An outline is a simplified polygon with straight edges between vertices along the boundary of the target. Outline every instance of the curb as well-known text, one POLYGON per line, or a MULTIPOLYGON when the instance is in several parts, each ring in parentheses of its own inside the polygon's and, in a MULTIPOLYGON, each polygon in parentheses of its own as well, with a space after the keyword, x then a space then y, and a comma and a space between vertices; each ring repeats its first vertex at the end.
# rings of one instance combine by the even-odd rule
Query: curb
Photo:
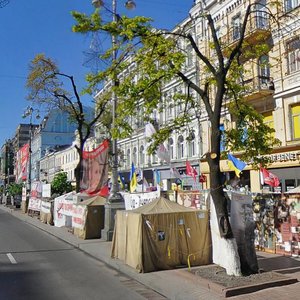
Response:
POLYGON ((256 284, 234 288, 230 288, 223 290, 223 295, 225 298, 240 295, 247 294, 261 290, 265 289, 270 288, 288 285, 293 284, 298 282, 299 281, 295 278, 288 278, 288 277, 285 279, 267 282, 259 284, 256 284))

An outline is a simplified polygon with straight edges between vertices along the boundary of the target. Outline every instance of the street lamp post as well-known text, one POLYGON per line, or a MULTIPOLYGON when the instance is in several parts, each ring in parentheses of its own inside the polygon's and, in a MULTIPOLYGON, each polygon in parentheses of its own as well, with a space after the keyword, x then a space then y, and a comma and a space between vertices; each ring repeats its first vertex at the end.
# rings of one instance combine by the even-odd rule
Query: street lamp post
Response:
MULTIPOLYGON (((117 209, 124 209, 124 202, 122 197, 119 192, 118 173, 118 158, 117 139, 112 137, 112 184, 110 194, 108 201, 105 206, 105 226, 101 234, 102 239, 107 241, 111 241, 113 233, 114 225, 114 220, 117 209)), ((113 88, 112 95, 112 128, 114 129, 116 125, 116 117, 118 98, 113 88)), ((117 53, 116 48, 117 44, 116 37, 113 33, 111 36, 112 42, 112 64, 116 63, 117 57, 117 53)), ((116 0, 112 0, 112 8, 113 22, 117 22, 117 5, 116 0)), ((125 7, 128 9, 134 9, 136 5, 134 1, 130 0, 125 2, 125 7)), ((92 3, 95 8, 103 7, 104 3, 102 0, 92 0, 92 3)), ((118 74, 114 71, 112 82, 113 87, 116 87, 118 83, 118 74)))

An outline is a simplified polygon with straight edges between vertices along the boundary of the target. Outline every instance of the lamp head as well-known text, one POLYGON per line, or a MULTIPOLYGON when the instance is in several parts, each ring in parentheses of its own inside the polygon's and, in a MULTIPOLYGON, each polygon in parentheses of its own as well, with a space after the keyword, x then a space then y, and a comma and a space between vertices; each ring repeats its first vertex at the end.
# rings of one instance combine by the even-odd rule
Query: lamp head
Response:
POLYGON ((95 8, 99 8, 103 6, 104 4, 105 3, 101 0, 92 0, 92 4, 95 8))
POLYGON ((129 10, 135 9, 136 7, 136 5, 134 1, 133 0, 129 0, 125 2, 125 7, 129 10))

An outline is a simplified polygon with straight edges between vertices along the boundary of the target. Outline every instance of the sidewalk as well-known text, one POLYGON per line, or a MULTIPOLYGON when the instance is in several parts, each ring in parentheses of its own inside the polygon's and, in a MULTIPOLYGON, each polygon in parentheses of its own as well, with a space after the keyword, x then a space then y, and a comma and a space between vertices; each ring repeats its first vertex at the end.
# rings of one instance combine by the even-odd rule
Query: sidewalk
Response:
MULTIPOLYGON (((101 241, 100 239, 84 240, 78 238, 71 233, 65 228, 60 228, 44 224, 35 217, 28 216, 27 214, 22 213, 20 209, 13 209, 0 204, 0 209, 10 213, 17 218, 42 230, 68 243, 110 266, 169 299, 180 300, 212 300, 225 299, 221 295, 214 290, 208 285, 201 282, 201 277, 195 275, 187 269, 180 269, 154 272, 150 273, 139 273, 119 260, 110 258, 111 246, 111 242, 101 241)), ((276 270, 281 269, 283 273, 290 277, 296 278, 300 281, 300 260, 260 252, 259 257, 265 271, 276 270)), ((294 284, 278 287, 270 288, 252 293, 228 298, 233 300, 236 299, 270 299, 274 300, 278 299, 293 300, 298 299, 300 292, 300 282, 294 284)))

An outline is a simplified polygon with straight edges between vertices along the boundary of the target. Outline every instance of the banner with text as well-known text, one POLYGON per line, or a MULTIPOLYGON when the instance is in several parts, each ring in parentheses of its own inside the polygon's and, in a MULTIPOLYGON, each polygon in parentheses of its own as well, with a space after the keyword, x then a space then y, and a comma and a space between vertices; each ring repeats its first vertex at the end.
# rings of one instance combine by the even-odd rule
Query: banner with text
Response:
POLYGON ((147 204, 160 197, 160 190, 158 190, 156 191, 144 193, 121 193, 124 199, 125 203, 125 209, 127 210, 131 210, 139 207, 145 204, 147 204))

